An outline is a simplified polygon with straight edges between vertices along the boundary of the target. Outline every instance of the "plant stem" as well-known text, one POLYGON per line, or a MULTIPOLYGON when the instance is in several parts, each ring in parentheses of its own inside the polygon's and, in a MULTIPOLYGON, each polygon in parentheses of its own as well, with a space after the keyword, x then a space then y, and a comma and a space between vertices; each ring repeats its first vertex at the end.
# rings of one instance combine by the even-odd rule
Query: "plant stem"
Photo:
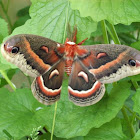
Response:
POLYGON ((12 29, 12 24, 10 19, 7 13, 7 12, 4 7, 3 3, 2 2, 0 3, 4 13, 6 17, 9 24, 11 31, 12 29))
MULTIPOLYGON (((69 8, 69 1, 68 3, 68 7, 66 11, 66 16, 65 25, 64 29, 65 27, 63 38, 62 44, 63 43, 65 42, 66 34, 67 24, 68 20, 69 8)), ((49 140, 53 140, 53 136, 54 132, 55 121, 57 109, 57 103, 56 101, 55 106, 54 115, 53 122, 51 135, 51 139, 49 140)))
POLYGON ((123 106, 121 110, 124 117, 127 122, 128 126, 129 124, 130 133, 132 137, 132 139, 135 135, 135 131, 132 123, 130 123, 130 121, 125 109, 125 106, 123 106))
POLYGON ((9 6, 10 0, 8 0, 6 10, 6 14, 8 12, 8 8, 9 6))
POLYGON ((57 101, 55 104, 54 116, 53 121, 51 136, 51 139, 49 140, 53 140, 53 136, 54 132, 55 121, 57 109, 57 101))
POLYGON ((105 20, 103 20, 102 19, 101 24, 103 35, 104 43, 107 44, 109 44, 108 36, 107 33, 105 20))
POLYGON ((113 38, 115 44, 121 44, 119 40, 118 36, 114 27, 115 26, 109 23, 109 25, 110 31, 113 36, 114 40, 113 38))
POLYGON ((135 90, 139 88, 139 86, 137 82, 132 79, 131 80, 131 81, 135 89, 135 90))
POLYGON ((4 128, 3 133, 6 134, 9 138, 10 140, 14 140, 14 139, 9 132, 5 129, 4 128))
POLYGON ((66 35, 66 31, 68 22, 69 8, 69 0, 68 3, 68 7, 66 11, 66 16, 65 25, 64 29, 65 27, 63 38, 62 44, 63 43, 65 42, 66 35))
POLYGON ((111 31, 108 26, 106 26, 107 30, 109 33, 113 41, 115 40, 115 39, 111 31))
POLYGON ((129 108, 125 105, 124 106, 130 113, 134 115, 135 113, 135 116, 139 121, 140 119, 140 117, 136 115, 136 113, 134 112, 129 108))
POLYGON ((14 91, 16 90, 16 88, 9 78, 8 77, 5 71, 1 70, 0 71, 0 72, 7 82, 14 91))

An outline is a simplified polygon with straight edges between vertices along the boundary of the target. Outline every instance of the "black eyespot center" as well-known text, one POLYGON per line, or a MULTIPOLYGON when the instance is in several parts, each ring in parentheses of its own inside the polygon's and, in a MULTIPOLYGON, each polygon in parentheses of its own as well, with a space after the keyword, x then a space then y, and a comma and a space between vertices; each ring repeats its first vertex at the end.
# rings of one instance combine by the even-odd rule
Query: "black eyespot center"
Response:
POLYGON ((13 47, 11 52, 14 53, 18 53, 19 51, 19 47, 13 46, 15 47, 13 47))
POLYGON ((129 65, 134 66, 136 66, 136 61, 132 59, 129 60, 129 65))

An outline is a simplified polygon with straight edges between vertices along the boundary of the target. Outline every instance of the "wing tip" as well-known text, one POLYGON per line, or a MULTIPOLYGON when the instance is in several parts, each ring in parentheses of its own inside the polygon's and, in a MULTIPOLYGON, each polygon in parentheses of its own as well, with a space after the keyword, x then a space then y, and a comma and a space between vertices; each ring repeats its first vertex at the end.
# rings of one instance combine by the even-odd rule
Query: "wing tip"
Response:
POLYGON ((31 87, 32 92, 35 98, 41 103, 45 105, 52 105, 53 104, 60 99, 60 94, 54 97, 49 97, 39 91, 39 88, 36 82, 36 79, 35 79, 32 84, 31 87))

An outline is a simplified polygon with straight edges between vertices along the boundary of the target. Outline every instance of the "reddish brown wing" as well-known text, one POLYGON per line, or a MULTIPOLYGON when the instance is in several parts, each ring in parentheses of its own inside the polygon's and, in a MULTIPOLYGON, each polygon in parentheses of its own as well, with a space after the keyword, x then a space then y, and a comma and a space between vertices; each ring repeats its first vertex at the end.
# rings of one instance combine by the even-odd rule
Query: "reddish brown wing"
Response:
POLYGON ((49 69, 50 69, 52 65, 53 65, 63 57, 63 45, 60 44, 54 41, 47 38, 35 35, 23 34, 19 34, 21 35, 16 35, 12 37, 5 41, 3 46, 2 47, 2 53, 5 58, 10 62, 18 66, 22 71, 26 73, 30 76, 36 77, 39 75, 41 75, 49 69), (17 49, 18 51, 15 50, 17 49), (59 50, 60 48, 60 52, 59 50))
POLYGON ((55 64, 44 74, 36 78, 32 84, 32 86, 31 86, 33 94, 38 101, 46 105, 50 105, 54 103, 55 101, 59 100, 61 91, 61 87, 63 78, 65 62, 63 58, 60 60, 55 64))
POLYGON ((18 66, 21 70, 29 75, 29 76, 36 77, 32 85, 32 91, 34 95, 40 102, 44 104, 49 105, 56 101, 60 98, 61 86, 63 78, 65 63, 63 57, 64 53, 64 49, 63 45, 44 37, 38 36, 37 35, 21 34, 22 35, 17 35, 12 37, 5 41, 3 46, 2 47, 2 53, 5 58, 12 63, 18 66))
POLYGON ((85 49, 89 51, 88 52, 84 57, 78 56, 81 61, 88 70, 94 75, 96 79, 102 83, 111 83, 115 81, 117 81, 125 77, 138 74, 140 71, 139 67, 136 67, 139 65, 140 59, 140 52, 137 50, 127 46, 121 45, 106 44, 102 44, 102 45, 81 46, 80 47, 85 49), (134 61, 135 64, 133 65, 131 64, 131 60, 134 61))
POLYGON ((117 81, 125 77, 133 75, 140 73, 140 52, 130 47, 122 45, 102 44, 104 45, 79 46, 81 47, 81 49, 86 49, 87 51, 84 55, 80 55, 80 50, 78 52, 79 55, 76 56, 72 68, 72 72, 70 76, 69 89, 69 94, 70 100, 71 100, 76 104, 82 106, 90 105, 95 103, 99 101, 102 97, 105 90, 103 84, 101 83, 111 83, 115 81, 117 81))
POLYGON ((83 64, 78 57, 76 57, 73 64, 72 69, 71 75, 70 76, 68 89, 69 93, 69 99, 77 105, 82 106, 88 106, 94 104, 100 100, 103 96, 105 91, 104 84, 101 83, 95 79, 94 75, 89 72, 88 70, 83 64))

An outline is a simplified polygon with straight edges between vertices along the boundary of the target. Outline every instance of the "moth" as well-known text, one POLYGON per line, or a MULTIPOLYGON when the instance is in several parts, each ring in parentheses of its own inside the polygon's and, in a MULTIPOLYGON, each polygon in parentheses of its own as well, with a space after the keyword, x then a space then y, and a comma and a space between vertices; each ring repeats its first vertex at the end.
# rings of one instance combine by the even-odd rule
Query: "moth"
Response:
POLYGON ((1 52, 4 58, 8 61, 14 64, 20 68, 23 72, 35 78, 31 86, 32 92, 35 98, 40 102, 46 105, 50 105, 59 100, 62 86, 62 81, 65 70, 69 76, 69 80, 68 91, 69 99, 75 104, 79 106, 88 106, 97 103, 103 96, 105 92, 105 88, 104 84, 114 82, 128 76, 135 75, 140 73, 140 52, 137 50, 127 46, 121 45, 104 44, 98 45, 81 45, 82 43, 77 44, 67 39, 64 44, 59 43, 47 38, 35 35, 25 34, 20 34, 12 37, 5 41, 1 47, 1 52))

